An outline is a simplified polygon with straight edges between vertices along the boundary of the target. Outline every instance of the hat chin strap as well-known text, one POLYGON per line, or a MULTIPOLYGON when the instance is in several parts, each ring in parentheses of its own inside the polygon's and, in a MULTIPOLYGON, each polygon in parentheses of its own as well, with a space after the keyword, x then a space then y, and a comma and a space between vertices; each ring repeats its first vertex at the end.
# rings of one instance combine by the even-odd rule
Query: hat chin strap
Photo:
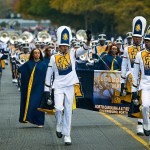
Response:
POLYGON ((133 42, 133 46, 137 47, 137 46, 141 46, 141 43, 137 45, 135 45, 133 42))
POLYGON ((64 55, 68 53, 68 51, 64 52, 64 53, 60 51, 59 52, 60 55, 64 55))

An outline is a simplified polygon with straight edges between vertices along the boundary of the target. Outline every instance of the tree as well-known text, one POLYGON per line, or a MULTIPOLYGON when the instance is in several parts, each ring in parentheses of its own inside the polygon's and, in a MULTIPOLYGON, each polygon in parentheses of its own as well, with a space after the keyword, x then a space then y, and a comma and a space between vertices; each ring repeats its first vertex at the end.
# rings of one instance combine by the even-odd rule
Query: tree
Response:
POLYGON ((88 26, 88 21, 90 18, 89 16, 93 9, 96 4, 97 0, 89 0, 91 1, 83 0, 82 1, 78 0, 74 1, 75 0, 54 0, 50 2, 50 6, 55 9, 58 10, 59 10, 64 13, 68 13, 80 15, 84 16, 85 23, 85 27, 87 30, 88 26))
POLYGON ((72 28, 79 29, 83 28, 84 29, 89 28, 93 33, 97 35, 101 33, 106 33, 107 35, 114 36, 117 34, 121 36, 127 34, 125 33, 132 30, 132 21, 135 16, 142 16, 146 18, 149 23, 150 19, 150 5, 149 0, 138 1, 136 0, 124 0, 120 1, 116 0, 88 0, 90 1, 84 0, 30 0, 19 0, 19 1, 16 6, 18 12, 23 14, 25 18, 46 19, 50 19, 53 23, 54 24, 61 25, 65 25, 65 24, 72 27, 72 28))
POLYGON ((54 9, 49 6, 50 0, 42 0, 42 3, 41 0, 21 0, 16 4, 15 9, 18 13, 21 13, 24 17, 25 18, 44 19, 49 19, 51 20, 53 24, 60 25, 65 25, 63 24, 69 25, 73 27, 83 26, 83 22, 84 23, 81 15, 68 14, 60 12, 60 11, 54 9))
POLYGON ((8 0, 5 1, 1 0, 0 0, 0 18, 5 18, 8 14, 9 9, 10 11, 10 6, 8 0))

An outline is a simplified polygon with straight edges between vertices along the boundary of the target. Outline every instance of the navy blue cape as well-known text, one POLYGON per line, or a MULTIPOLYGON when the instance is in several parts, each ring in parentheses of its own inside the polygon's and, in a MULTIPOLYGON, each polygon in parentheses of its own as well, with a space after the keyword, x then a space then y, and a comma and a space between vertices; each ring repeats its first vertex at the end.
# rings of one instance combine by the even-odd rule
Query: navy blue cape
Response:
POLYGON ((45 63, 41 61, 37 62, 33 61, 34 60, 30 60, 28 61, 20 67, 18 71, 21 73, 21 94, 20 111, 19 122, 26 123, 24 122, 29 122, 33 124, 40 125, 44 125, 45 115, 44 113, 37 110, 37 109, 39 106, 44 90, 45 79, 47 67, 45 63), (24 116, 25 109, 27 97, 28 85, 31 74, 33 69, 36 64, 36 68, 34 74, 32 87, 29 102, 28 109, 26 119, 25 121, 23 120, 24 116))
MULTIPOLYGON (((110 70, 111 68, 112 62, 114 58, 115 57, 109 54, 105 55, 102 59, 102 60, 99 61, 98 71, 99 70, 110 70)), ((120 56, 116 56, 115 60, 117 61, 114 61, 114 66, 113 67, 114 69, 112 70, 116 70, 120 71, 121 69, 122 60, 120 56)))

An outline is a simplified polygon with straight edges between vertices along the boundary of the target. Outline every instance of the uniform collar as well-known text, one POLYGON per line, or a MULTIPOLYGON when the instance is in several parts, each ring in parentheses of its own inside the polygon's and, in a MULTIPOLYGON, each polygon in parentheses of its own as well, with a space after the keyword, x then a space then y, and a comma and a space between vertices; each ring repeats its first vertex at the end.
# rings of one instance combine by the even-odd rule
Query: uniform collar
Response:
POLYGON ((67 53, 63 53, 60 51, 57 53, 62 56, 65 56, 68 52, 67 53))

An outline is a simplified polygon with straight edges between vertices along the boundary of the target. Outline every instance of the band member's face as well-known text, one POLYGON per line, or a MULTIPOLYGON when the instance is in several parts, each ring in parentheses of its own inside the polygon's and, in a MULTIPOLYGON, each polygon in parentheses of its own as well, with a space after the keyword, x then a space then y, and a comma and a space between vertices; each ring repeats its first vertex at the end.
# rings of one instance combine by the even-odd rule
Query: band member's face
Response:
POLYGON ((127 43, 130 44, 131 44, 132 40, 132 38, 127 38, 127 43))
POLYGON ((146 49, 148 49, 150 52, 150 40, 144 40, 146 49))
POLYGON ((42 50, 45 46, 46 45, 44 45, 39 46, 41 47, 42 50))
POLYGON ((14 44, 14 46, 16 49, 18 45, 16 44, 14 44))
POLYGON ((121 44, 119 43, 117 43, 117 48, 118 46, 120 50, 121 48, 121 44))
POLYGON ((40 57, 40 52, 37 48, 35 51, 34 49, 33 55, 34 59, 39 59, 40 57))
POLYGON ((36 45, 36 48, 40 48, 40 45, 36 45))
POLYGON ((139 46, 142 40, 142 37, 138 37, 134 36, 132 37, 133 39, 133 43, 138 46, 138 44, 139 46))
POLYGON ((105 44, 105 40, 101 40, 99 41, 100 45, 104 46, 103 45, 105 44))
POLYGON ((48 48, 47 55, 48 56, 50 57, 52 54, 53 49, 52 48, 48 48))
POLYGON ((60 45, 59 48, 62 53, 67 53, 69 49, 69 46, 65 45, 60 45))
POLYGON ((117 47, 116 46, 112 46, 112 50, 111 48, 112 55, 116 55, 117 53, 117 47))
POLYGON ((29 51, 26 47, 24 50, 24 53, 28 53, 29 51))

